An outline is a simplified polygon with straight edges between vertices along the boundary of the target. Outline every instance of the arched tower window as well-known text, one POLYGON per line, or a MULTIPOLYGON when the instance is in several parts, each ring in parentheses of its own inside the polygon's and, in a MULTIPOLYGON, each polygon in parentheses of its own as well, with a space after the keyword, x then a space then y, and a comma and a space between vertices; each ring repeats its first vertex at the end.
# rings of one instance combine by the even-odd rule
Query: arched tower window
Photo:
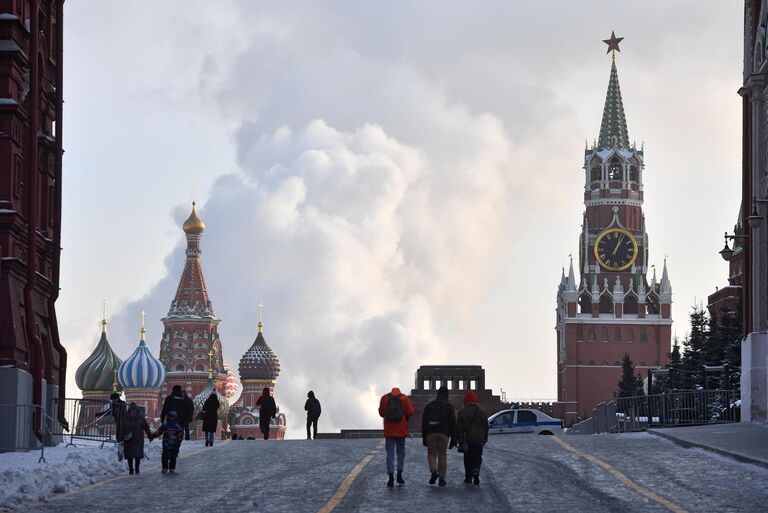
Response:
POLYGON ((639 180, 639 169, 638 165, 633 163, 629 168, 629 180, 632 182, 638 182, 639 180))
POLYGON ((185 366, 182 364, 178 364, 177 366, 176 364, 175 371, 179 372, 185 370, 185 366))
POLYGON ((578 308, 578 313, 587 314, 591 314, 592 310, 592 301, 590 295, 586 293, 582 293, 579 297, 578 308))
POLYGON ((590 181, 593 182, 598 182, 601 180, 602 176, 602 171, 601 166, 597 165, 593 165, 590 169, 590 181))
POLYGON ((609 161, 608 172, 608 176, 609 180, 620 181, 623 179, 623 169, 621 161, 618 157, 614 157, 609 161))
POLYGON ((614 313, 613 306, 613 302, 609 294, 603 294, 600 299, 599 308, 599 313, 607 313, 612 314, 614 313))
POLYGON ((625 297, 624 304, 624 308, 623 310, 624 314, 638 314, 638 305, 637 298, 631 295, 625 297))
POLYGON ((659 314, 660 310, 657 296, 651 294, 646 298, 647 312, 649 314, 659 314))

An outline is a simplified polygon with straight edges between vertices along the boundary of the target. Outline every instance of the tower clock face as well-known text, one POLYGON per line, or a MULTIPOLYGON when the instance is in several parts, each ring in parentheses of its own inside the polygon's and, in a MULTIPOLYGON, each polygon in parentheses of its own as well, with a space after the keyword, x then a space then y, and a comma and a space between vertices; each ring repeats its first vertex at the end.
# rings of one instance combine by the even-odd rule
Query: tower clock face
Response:
POLYGON ((594 251, 597 261, 601 267, 611 271, 623 271, 630 267, 636 260, 638 253, 638 245, 636 240, 630 232, 621 228, 609 228, 600 233, 597 238, 594 245, 594 251))

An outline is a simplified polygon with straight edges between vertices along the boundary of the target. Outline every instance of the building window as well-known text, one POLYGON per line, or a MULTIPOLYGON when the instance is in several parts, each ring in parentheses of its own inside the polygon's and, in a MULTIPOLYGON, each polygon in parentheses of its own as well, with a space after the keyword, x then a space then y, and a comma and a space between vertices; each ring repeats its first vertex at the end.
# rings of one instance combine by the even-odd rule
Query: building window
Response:
POLYGON ((617 343, 621 343, 622 341, 622 337, 620 328, 616 328, 614 334, 614 341, 617 343))
POLYGON ((638 304, 637 299, 633 296, 627 296, 624 301, 624 307, 623 314, 638 314, 638 304))
POLYGON ((178 364, 175 369, 177 372, 184 371, 185 369, 184 365, 180 364, 178 364))
POLYGON ((454 384, 453 380, 448 380, 447 379, 446 384, 448 390, 453 390, 453 384, 454 384))
POLYGON ((430 390, 430 384, 429 380, 423 380, 423 390, 430 390))
POLYGON ((595 330, 594 328, 590 328, 589 334, 589 338, 588 339, 590 343, 595 343, 596 341, 596 337, 595 330))
POLYGON ((613 306, 613 302, 609 294, 606 293, 601 296, 599 306, 599 313, 604 314, 614 314, 613 306))
POLYGON ((640 342, 642 343, 646 343, 647 341, 647 333, 645 329, 646 328, 641 328, 640 331, 640 342))
POLYGON ((638 170, 638 166, 636 165, 631 165, 629 168, 629 180, 633 182, 638 182, 638 176, 639 178, 638 170))
POLYGON ((590 176, 591 182, 598 182, 601 180, 602 176, 602 171, 600 166, 592 166, 591 168, 591 172, 590 176))
POLYGON ((469 386, 470 390, 475 390, 476 386, 476 380, 470 380, 469 382, 469 386))
POLYGON ((611 159, 608 169, 609 180, 620 181, 622 180, 622 164, 620 160, 616 157, 611 159))
POLYGON ((589 365, 594 366, 596 365, 596 362, 594 360, 590 360, 589 363, 589 365))

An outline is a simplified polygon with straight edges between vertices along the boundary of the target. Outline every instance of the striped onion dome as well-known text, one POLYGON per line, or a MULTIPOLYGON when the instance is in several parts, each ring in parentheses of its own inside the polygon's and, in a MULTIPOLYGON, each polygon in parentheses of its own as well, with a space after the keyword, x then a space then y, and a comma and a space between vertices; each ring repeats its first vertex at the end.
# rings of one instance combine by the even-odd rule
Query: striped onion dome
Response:
POLYGON ((164 365, 152 355, 143 338, 136 349, 119 367, 118 379, 121 386, 126 389, 131 388, 159 388, 165 380, 165 372, 164 365))
MULTIPOLYGON (((78 387, 83 391, 109 391, 113 389, 114 377, 114 370, 119 368, 122 361, 113 351, 108 341, 106 333, 106 320, 102 320, 102 333, 96 347, 92 353, 78 368, 75 375, 75 380, 78 387)), ((120 389, 118 382, 118 392, 120 389)))
POLYGON ((239 379, 232 370, 229 365, 225 361, 224 368, 227 374, 224 389, 224 394, 227 399, 230 399, 236 395, 240 387, 240 381, 239 379))

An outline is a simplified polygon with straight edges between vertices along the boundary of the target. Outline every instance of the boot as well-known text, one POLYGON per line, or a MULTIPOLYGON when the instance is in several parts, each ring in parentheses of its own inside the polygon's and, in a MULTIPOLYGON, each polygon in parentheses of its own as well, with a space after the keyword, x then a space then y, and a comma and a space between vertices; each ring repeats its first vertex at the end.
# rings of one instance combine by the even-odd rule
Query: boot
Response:
POLYGON ((464 483, 469 484, 472 482, 472 477, 471 475, 467 473, 465 476, 464 483))
POLYGON ((398 471, 397 474, 397 483, 400 485, 406 484, 402 476, 402 471, 398 471))
POLYGON ((447 484, 446 480, 442 478, 440 478, 439 481, 439 486, 442 487, 446 486, 447 484))
POLYGON ((393 487, 394 485, 394 475, 393 473, 389 473, 389 476, 386 487, 393 487))
POLYGON ((475 471, 473 475, 473 482, 475 486, 479 486, 480 484, 479 476, 479 472, 475 471))
POLYGON ((438 477, 438 473, 437 472, 433 472, 429 480, 429 484, 432 485, 434 485, 437 481, 438 477))

